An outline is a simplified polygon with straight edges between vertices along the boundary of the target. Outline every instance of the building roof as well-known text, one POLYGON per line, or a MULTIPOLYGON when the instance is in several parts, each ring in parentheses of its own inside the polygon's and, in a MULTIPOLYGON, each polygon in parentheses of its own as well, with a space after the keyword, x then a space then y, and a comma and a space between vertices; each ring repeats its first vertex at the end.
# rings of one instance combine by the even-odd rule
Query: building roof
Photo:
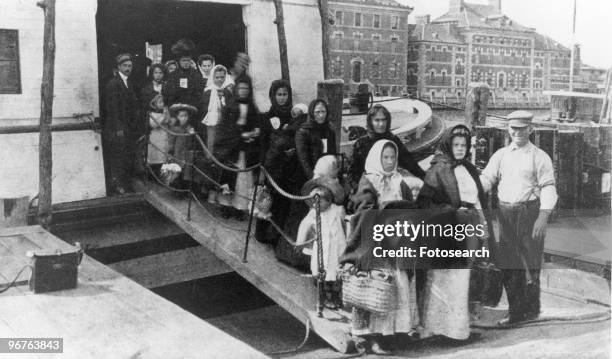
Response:
POLYGON ((443 42, 450 43, 465 44, 465 41, 461 35, 454 29, 453 25, 446 23, 439 24, 437 23, 431 23, 427 24, 410 24, 409 31, 410 29, 410 42, 415 41, 443 42))
POLYGON ((558 42, 548 36, 537 33, 535 33, 534 42, 535 40, 534 46, 536 50, 545 51, 570 51, 570 49, 564 46, 558 42))
POLYGON ((534 29, 519 24, 512 20, 492 6, 478 4, 464 3, 461 12, 448 12, 431 22, 438 23, 453 22, 457 24, 458 27, 473 27, 519 31, 533 32, 534 29))
POLYGON ((394 0, 333 0, 329 3, 334 3, 341 4, 339 3, 351 4, 370 5, 388 7, 396 8, 406 10, 413 10, 413 7, 403 5, 394 0))

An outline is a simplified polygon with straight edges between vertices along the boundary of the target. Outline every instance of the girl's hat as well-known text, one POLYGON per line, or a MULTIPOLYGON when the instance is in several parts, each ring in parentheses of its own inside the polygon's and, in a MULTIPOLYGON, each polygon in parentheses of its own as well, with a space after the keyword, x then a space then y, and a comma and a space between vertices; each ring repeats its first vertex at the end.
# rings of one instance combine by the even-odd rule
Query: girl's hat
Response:
POLYGON ((308 106, 302 103, 297 103, 299 104, 294 105, 292 109, 293 110, 297 109, 301 110, 303 114, 307 114, 308 112, 308 106))
POLYGON ((183 104, 180 103, 170 106, 169 111, 172 117, 177 115, 179 111, 184 111, 182 110, 188 111, 190 115, 195 115, 198 111, 196 107, 187 104, 183 104))

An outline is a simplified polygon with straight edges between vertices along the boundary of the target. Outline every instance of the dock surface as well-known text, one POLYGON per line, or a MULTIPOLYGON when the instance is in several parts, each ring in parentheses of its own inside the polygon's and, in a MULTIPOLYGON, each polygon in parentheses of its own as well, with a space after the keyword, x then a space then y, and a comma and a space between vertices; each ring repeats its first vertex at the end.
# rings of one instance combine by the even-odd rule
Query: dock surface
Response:
MULTIPOLYGON (((79 268, 78 287, 74 289, 34 295, 26 286, 16 286, 0 295, 0 337, 43 337, 63 338, 63 354, 19 354, 19 358, 222 358, 263 358, 267 356, 202 320, 124 276, 85 255, 79 268)), ((0 229, 0 286, 11 280, 22 267, 30 262, 25 253, 30 250, 63 250, 70 251, 74 248, 38 226, 0 229)), ((10 358, 11 354, 0 354, 0 358, 10 358)), ((20 279, 27 278, 29 274, 27 270, 20 279)))

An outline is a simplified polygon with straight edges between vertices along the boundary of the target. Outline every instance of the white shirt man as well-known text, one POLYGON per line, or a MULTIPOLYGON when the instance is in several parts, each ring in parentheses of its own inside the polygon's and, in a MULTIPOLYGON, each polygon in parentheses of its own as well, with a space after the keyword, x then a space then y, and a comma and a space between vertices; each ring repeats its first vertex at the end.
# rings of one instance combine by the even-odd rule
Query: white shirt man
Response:
POLYGON ((551 158, 543 151, 530 142, 529 136, 532 131, 531 123, 533 114, 523 111, 516 111, 508 116, 508 131, 512 139, 512 143, 496 152, 490 159, 481 176, 482 185, 487 192, 497 183, 498 187, 501 258, 498 263, 504 271, 504 284, 508 298, 509 306, 508 317, 500 321, 501 326, 537 318, 540 312, 539 289, 539 274, 548 218, 558 199, 555 184, 554 170, 551 158))

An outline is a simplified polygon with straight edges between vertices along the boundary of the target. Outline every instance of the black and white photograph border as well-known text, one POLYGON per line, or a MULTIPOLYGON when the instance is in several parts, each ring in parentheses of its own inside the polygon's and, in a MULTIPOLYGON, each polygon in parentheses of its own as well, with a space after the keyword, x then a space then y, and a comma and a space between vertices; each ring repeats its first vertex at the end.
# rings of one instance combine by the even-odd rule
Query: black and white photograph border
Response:
POLYGON ((612 48, 605 40, 612 2, 605 0, 1 0, 0 9, 0 358, 339 358, 366 357, 427 358, 611 358, 611 294, 612 48))

